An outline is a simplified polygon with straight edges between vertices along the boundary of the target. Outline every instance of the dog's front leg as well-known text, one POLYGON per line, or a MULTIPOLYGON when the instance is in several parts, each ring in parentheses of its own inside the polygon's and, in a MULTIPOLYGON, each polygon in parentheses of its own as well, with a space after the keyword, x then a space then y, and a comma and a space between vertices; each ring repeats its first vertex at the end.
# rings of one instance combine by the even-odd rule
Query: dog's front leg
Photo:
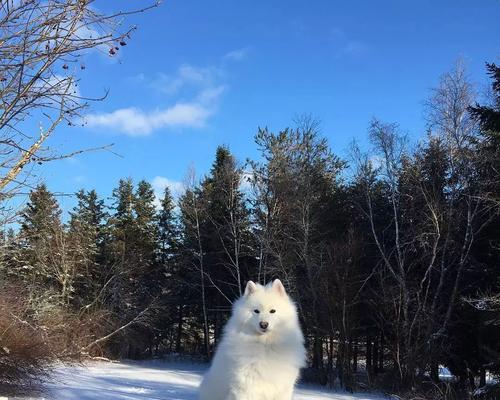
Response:
POLYGON ((275 397, 274 396, 274 400, 292 400, 294 388, 293 384, 291 387, 286 388, 279 394, 275 397))
POLYGON ((225 400, 255 400, 248 392, 248 391, 241 389, 232 389, 228 395, 225 400))

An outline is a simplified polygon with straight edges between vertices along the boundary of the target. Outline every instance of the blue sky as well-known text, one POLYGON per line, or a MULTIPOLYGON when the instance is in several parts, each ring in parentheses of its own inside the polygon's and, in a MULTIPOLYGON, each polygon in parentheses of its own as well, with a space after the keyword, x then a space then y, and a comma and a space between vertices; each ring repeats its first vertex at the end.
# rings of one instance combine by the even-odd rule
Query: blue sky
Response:
MULTIPOLYGON (((166 183, 177 189, 191 164, 201 176, 210 167, 217 144, 226 144, 240 160, 259 157, 252 139, 259 125, 277 130, 291 124, 297 114, 310 113, 321 120, 322 133, 328 138, 334 152, 342 156, 353 138, 365 141, 367 125, 372 117, 397 122, 415 138, 423 134, 422 104, 442 73, 450 69, 458 58, 464 59, 471 77, 480 87, 486 83, 484 61, 500 61, 500 0, 343 1, 329 0, 318 1, 275 0, 243 1, 169 0, 150 12, 129 17, 125 23, 137 24, 138 29, 117 60, 98 53, 88 55, 80 86, 82 95, 99 96, 108 88, 110 92, 106 101, 91 105, 86 128, 60 127, 49 143, 53 148, 62 152, 115 143, 114 150, 121 158, 107 152, 90 153, 44 166, 38 173, 53 191, 71 193, 81 188, 94 189, 107 198, 121 177, 150 180, 158 189, 166 183)), ((62 205, 66 210, 74 203, 70 198, 63 198, 62 205)), ((104 8, 115 2, 97 1, 95 6, 104 8)))

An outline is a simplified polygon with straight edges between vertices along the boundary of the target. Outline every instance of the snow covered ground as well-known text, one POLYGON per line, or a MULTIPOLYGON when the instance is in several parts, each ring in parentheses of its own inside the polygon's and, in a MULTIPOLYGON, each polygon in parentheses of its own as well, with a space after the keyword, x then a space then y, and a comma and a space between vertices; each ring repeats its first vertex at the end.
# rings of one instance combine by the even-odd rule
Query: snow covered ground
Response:
MULTIPOLYGON (((95 362, 82 366, 57 368, 53 376, 53 380, 47 384, 45 394, 35 400, 160 400, 195 400, 198 386, 203 370, 203 366, 192 364, 169 363, 158 361, 149 361, 147 362, 125 362, 119 363, 95 362)), ((379 395, 336 393, 331 392, 315 387, 300 386, 295 393, 294 400, 322 400, 326 399, 347 400, 380 400, 385 398, 379 395)))

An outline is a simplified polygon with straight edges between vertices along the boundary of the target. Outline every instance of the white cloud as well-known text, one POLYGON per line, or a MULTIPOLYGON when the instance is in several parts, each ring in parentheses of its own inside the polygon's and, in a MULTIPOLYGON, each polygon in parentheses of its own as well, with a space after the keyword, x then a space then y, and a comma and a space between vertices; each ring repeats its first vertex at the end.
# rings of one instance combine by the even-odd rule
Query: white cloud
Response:
POLYGON ((145 136, 150 134, 154 131, 165 128, 186 127, 190 127, 195 128, 204 126, 208 118, 213 114, 213 110, 207 105, 201 102, 194 102, 190 103, 178 103, 170 107, 165 108, 152 111, 144 111, 138 108, 132 107, 119 109, 109 113, 93 114, 86 116, 85 120, 87 127, 98 128, 106 128, 130 136, 145 136))
MULTIPOLYGON (((93 128, 104 128, 130 136, 146 136, 160 129, 179 128, 199 128, 205 126, 209 117, 215 113, 219 99, 226 89, 225 85, 217 85, 207 84, 195 93, 193 100, 185 102, 179 102, 169 107, 150 111, 145 111, 136 107, 129 107, 120 109, 107 113, 90 114, 85 117, 86 126, 93 128)), ((195 77, 196 73, 192 71, 192 76, 190 79, 206 82, 202 76, 195 77)))
MULTIPOLYGON (((182 96, 183 100, 179 100, 169 107, 152 110, 144 110, 138 107, 125 107, 106 113, 95 113, 86 116, 84 120, 86 126, 90 128, 103 128, 107 130, 124 134, 130 136, 146 136, 160 129, 185 128, 201 128, 205 126, 208 120, 217 110, 220 97, 227 89, 227 85, 221 83, 225 75, 223 67, 199 67, 187 64, 182 64, 173 75, 159 74, 156 79, 149 80, 142 74, 129 78, 138 83, 144 83, 147 88, 152 88, 164 94, 182 96)), ((240 60, 245 56, 246 49, 239 49, 224 55, 223 60, 227 59, 240 60)))
POLYGON ((161 200, 163 197, 165 188, 169 188, 175 202, 184 194, 185 190, 185 185, 181 182, 177 181, 161 176, 157 176, 153 178, 151 183, 153 187, 155 194, 155 205, 158 210, 161 206, 161 200))
POLYGON ((172 180, 168 178, 161 176, 157 176, 153 178, 152 183, 151 183, 156 193, 157 192, 163 194, 163 191, 168 187, 174 197, 179 197, 185 192, 185 187, 183 183, 179 181, 172 180))

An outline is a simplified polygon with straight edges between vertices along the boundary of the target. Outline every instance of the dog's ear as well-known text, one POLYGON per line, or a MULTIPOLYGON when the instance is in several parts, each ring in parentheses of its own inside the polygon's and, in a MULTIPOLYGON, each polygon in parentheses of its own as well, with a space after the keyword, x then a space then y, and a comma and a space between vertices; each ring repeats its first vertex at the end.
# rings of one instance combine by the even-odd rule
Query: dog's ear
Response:
POLYGON ((273 282, 272 287, 273 290, 278 293, 282 296, 286 296, 286 291, 282 283, 279 279, 275 279, 273 282))
POLYGON ((257 290, 257 288, 256 284, 252 281, 250 281, 252 280, 248 281, 245 290, 244 295, 247 296, 251 295, 253 293, 257 290))

